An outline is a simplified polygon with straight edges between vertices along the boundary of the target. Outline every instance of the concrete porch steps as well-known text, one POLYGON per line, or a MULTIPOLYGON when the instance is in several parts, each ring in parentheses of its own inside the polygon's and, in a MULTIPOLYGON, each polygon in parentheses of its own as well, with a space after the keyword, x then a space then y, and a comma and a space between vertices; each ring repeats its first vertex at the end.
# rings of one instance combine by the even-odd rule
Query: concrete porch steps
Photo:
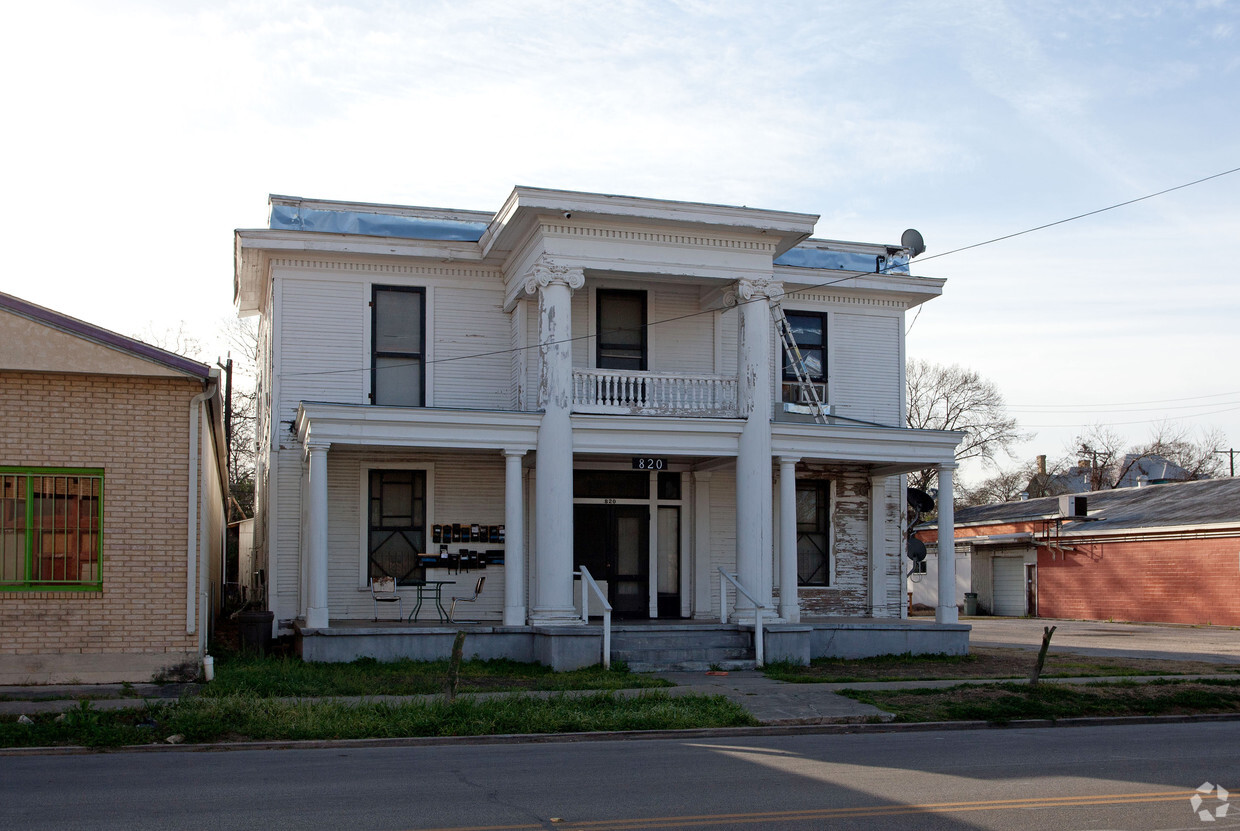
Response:
POLYGON ((714 667, 731 671, 755 668, 753 630, 743 631, 732 625, 712 624, 676 624, 662 625, 649 623, 637 625, 615 625, 612 632, 612 659, 625 662, 632 671, 643 672, 676 670, 683 671, 704 671, 714 667))

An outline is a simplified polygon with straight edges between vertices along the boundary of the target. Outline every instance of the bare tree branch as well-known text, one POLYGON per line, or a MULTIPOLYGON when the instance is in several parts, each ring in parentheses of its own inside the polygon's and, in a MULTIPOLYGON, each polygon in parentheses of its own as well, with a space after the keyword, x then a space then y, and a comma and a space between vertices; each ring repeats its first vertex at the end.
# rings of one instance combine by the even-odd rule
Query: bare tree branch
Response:
MULTIPOLYGON (((956 450, 956 460, 979 459, 988 466, 997 467, 996 458, 1001 455, 1010 457, 1012 447, 1027 436, 1018 429, 1017 421, 1008 415, 1002 395, 995 384, 974 371, 956 365, 942 366, 919 360, 909 360, 906 370, 908 408, 906 422, 912 428, 966 432, 966 437, 956 450)), ((931 469, 910 474, 909 484, 927 490, 937 479, 937 472, 931 469)))

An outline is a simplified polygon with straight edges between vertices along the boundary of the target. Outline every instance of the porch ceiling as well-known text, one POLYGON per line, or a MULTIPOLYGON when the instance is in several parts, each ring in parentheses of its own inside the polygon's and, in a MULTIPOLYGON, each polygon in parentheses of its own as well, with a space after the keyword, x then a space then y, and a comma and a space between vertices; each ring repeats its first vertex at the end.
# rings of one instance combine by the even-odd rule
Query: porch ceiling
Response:
POLYGON ((428 408, 413 408, 302 402, 299 406, 295 427, 300 442, 324 441, 336 444, 371 445, 444 449, 535 450, 541 413, 428 408))
POLYGON ((772 456, 800 457, 803 461, 821 461, 870 465, 872 475, 896 475, 945 464, 954 464, 956 447, 966 434, 960 432, 924 430, 853 425, 827 425, 775 422, 772 426, 772 456))
MULTIPOLYGON (((463 449, 536 451, 541 412, 387 407, 302 401, 294 426, 301 443, 321 441, 337 444, 455 450, 463 449)), ((851 425, 828 425, 773 422, 772 427, 772 457, 793 456, 801 460, 869 466, 873 475, 895 475, 953 462, 955 447, 963 439, 963 433, 851 425)), ((649 455, 714 459, 717 463, 738 456, 742 419, 653 417, 615 415, 573 414, 573 451, 577 454, 649 455)))

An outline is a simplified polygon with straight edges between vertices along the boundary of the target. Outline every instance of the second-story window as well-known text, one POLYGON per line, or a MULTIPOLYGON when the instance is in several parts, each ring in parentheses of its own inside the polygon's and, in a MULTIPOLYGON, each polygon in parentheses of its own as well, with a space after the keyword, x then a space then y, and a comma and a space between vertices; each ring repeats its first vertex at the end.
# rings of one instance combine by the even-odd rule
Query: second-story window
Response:
MULTIPOLYGON (((820 398, 826 403, 827 337, 827 312, 798 312, 788 311, 786 317, 793 336, 801 355, 803 369, 810 382, 817 385, 820 398)), ((784 353, 782 363, 783 401, 791 403, 808 403, 799 389, 791 358, 784 353)))
POLYGON ((378 405, 424 406, 425 290, 420 288, 392 287, 375 286, 372 297, 372 381, 371 402, 378 405))
POLYGON ((647 370, 646 303, 646 291, 599 289, 596 294, 597 318, 597 367, 603 369, 619 369, 643 371, 647 370))

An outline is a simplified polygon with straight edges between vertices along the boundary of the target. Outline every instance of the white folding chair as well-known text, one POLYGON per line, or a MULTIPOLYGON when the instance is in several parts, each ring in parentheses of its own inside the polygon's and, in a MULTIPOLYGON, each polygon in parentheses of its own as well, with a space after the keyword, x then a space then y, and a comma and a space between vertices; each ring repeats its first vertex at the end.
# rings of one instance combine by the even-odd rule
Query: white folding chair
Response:
POLYGON ((401 598, 396 589, 396 581, 394 577, 389 576, 381 578, 371 578, 370 587, 374 609, 374 621, 378 620, 377 613, 378 603, 383 602, 387 603, 394 602, 398 603, 398 620, 403 620, 403 606, 401 598))

